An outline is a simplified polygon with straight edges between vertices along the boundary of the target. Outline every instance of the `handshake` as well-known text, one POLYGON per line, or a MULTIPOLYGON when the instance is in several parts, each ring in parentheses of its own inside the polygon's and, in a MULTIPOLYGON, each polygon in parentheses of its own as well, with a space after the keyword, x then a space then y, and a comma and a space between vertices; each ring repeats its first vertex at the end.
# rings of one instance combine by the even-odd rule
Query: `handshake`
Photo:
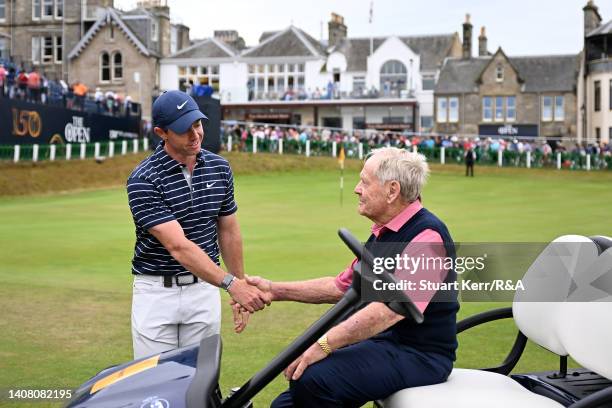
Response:
POLYGON ((256 276, 255 277, 245 276, 245 279, 235 279, 228 291, 232 299, 230 303, 233 313, 235 333, 239 333, 243 331, 247 324, 251 313, 261 310, 267 305, 269 306, 273 300, 272 287, 272 281, 256 276))

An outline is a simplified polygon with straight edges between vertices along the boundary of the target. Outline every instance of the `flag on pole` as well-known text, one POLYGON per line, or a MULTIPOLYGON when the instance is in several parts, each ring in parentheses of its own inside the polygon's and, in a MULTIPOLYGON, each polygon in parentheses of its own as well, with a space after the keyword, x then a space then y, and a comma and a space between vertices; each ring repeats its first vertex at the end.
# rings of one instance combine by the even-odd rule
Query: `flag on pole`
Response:
POLYGON ((344 148, 345 147, 341 146, 339 155, 338 156, 338 162, 342 170, 344 167, 345 155, 344 148))
POLYGON ((369 23, 371 24, 373 20, 373 1, 370 2, 369 17, 369 23))

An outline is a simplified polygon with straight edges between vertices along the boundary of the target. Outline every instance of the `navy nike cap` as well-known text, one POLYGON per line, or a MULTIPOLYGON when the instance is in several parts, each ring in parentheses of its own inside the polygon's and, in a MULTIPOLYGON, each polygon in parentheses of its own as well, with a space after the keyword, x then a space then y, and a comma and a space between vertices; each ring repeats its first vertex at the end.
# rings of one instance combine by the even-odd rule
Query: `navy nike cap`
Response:
POLYGON ((199 109, 199 107, 193 98, 184 92, 175 90, 162 93, 155 101, 152 108, 153 125, 165 129, 169 129, 178 134, 182 134, 188 131, 192 124, 199 119, 209 120, 199 109))

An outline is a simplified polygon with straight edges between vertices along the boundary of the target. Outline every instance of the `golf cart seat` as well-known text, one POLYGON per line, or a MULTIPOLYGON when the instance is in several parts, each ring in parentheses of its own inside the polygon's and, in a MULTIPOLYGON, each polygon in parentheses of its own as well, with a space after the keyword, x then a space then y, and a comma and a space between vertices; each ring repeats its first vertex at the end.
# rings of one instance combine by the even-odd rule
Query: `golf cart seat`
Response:
POLYGON ((501 366, 480 370, 455 368, 445 383, 401 390, 378 404, 386 408, 426 407, 430 408, 463 407, 468 408, 503 407, 541 408, 566 407, 579 408, 612 406, 612 287, 612 239, 604 237, 589 238, 573 235, 557 238, 543 250, 523 277, 526 290, 515 294, 512 308, 491 310, 458 322, 458 332, 488 322, 504 318, 513 318, 519 332, 511 351, 501 366), (561 358, 561 373, 556 372, 508 376, 522 355, 527 338, 561 358), (570 356, 584 368, 567 373, 567 356, 570 356))

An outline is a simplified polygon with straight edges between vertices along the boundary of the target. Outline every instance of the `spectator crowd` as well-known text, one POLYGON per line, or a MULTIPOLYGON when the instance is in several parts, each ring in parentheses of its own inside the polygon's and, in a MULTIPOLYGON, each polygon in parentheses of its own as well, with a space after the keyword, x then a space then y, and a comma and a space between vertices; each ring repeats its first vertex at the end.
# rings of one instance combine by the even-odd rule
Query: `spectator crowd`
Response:
POLYGON ((463 152, 471 149, 475 151, 477 158, 487 155, 495 154, 495 158, 498 151, 514 153, 513 157, 518 157, 528 152, 541 157, 545 163, 554 161, 553 155, 559 152, 568 153, 575 157, 584 157, 588 155, 603 158, 612 158, 612 151, 609 143, 575 143, 570 145, 566 140, 547 138, 503 138, 499 137, 422 134, 411 132, 399 132, 368 130, 356 130, 350 131, 335 129, 306 126, 288 126, 284 125, 239 123, 234 121, 227 121, 222 124, 221 133, 223 142, 227 143, 228 136, 232 136, 232 143, 238 150, 247 150, 255 137, 262 143, 269 145, 271 150, 276 150, 279 139, 304 145, 308 139, 313 143, 318 144, 335 142, 339 144, 346 144, 350 145, 361 143, 369 150, 381 146, 391 146, 401 148, 412 148, 416 146, 419 151, 433 151, 442 147, 449 150, 456 149, 463 152))
POLYGON ((98 87, 91 93, 88 86, 78 80, 70 84, 66 83, 63 79, 51 79, 46 77, 44 72, 40 72, 35 68, 28 70, 11 63, 0 63, 0 97, 20 100, 77 110, 117 116, 129 116, 133 114, 138 115, 137 104, 133 102, 131 96, 113 92, 109 90, 104 92, 98 87))

